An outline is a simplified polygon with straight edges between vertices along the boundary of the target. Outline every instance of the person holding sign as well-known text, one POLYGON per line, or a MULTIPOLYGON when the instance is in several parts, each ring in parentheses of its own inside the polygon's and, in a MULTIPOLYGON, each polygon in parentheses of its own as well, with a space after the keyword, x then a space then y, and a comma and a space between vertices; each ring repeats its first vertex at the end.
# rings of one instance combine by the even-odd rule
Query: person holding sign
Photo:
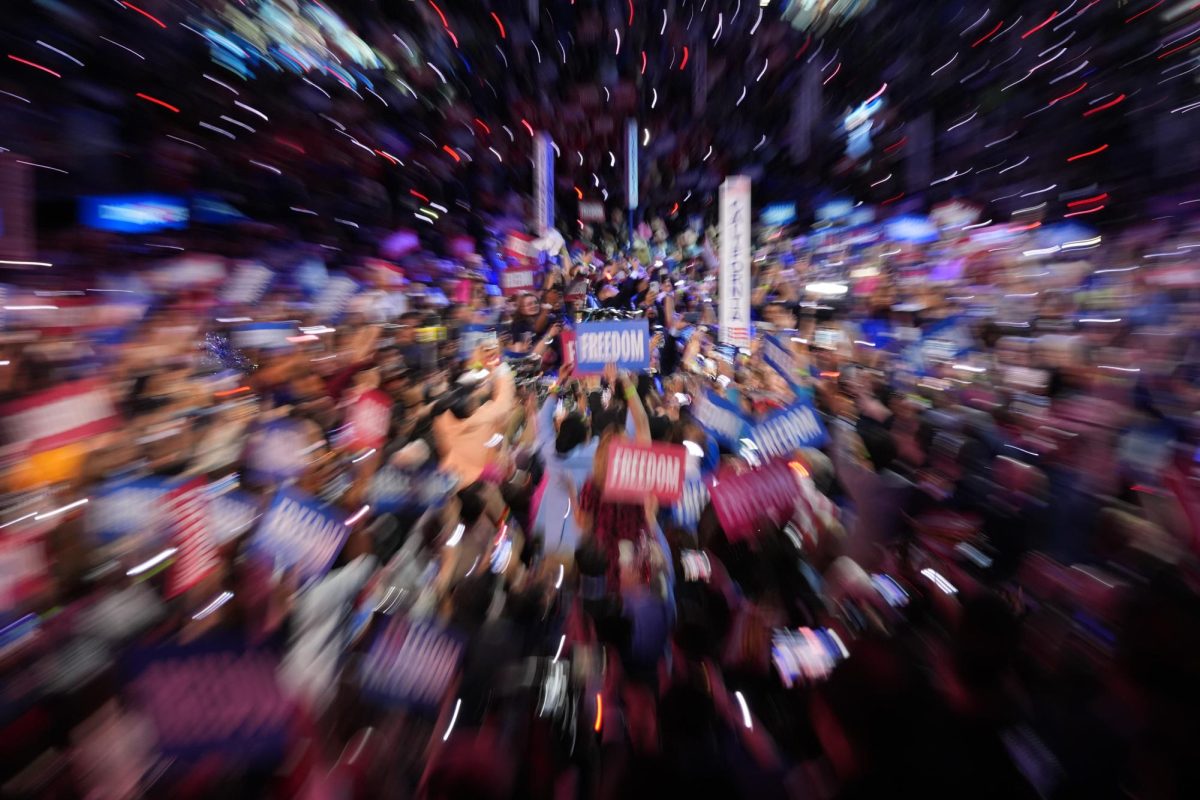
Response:
POLYGON ((471 370, 460 377, 458 393, 433 421, 433 431, 444 469, 457 475, 463 487, 478 479, 492 459, 495 449, 487 445, 496 435, 502 433, 514 406, 515 388, 511 371, 506 364, 501 363, 498 351, 493 346, 478 348, 469 363, 471 370))

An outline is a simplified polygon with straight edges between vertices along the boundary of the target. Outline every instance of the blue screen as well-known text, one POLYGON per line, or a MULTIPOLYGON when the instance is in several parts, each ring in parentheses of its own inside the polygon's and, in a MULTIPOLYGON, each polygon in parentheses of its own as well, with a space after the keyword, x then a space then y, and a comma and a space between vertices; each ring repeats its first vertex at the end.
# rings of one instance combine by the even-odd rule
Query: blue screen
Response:
POLYGON ((184 199, 169 195, 139 194, 131 195, 97 196, 80 198, 80 222, 91 228, 120 233, 145 233, 186 228, 189 220, 188 204, 184 199))

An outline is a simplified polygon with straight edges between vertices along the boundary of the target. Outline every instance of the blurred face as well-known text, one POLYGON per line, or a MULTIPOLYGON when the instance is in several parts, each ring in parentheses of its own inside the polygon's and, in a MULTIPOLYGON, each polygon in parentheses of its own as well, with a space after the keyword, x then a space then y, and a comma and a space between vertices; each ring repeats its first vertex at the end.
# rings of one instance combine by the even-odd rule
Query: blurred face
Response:
POLYGON ((518 307, 520 313, 527 316, 531 316, 535 314, 537 310, 537 305, 534 296, 526 294, 522 296, 519 302, 518 307))

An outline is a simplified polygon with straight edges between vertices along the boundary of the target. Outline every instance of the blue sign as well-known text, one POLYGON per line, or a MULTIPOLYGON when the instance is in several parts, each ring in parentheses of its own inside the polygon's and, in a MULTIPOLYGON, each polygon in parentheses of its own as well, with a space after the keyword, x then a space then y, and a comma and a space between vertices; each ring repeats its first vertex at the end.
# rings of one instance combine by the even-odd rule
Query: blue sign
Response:
POLYGON ((298 334, 298 330, 294 322, 264 322, 260 323, 252 323, 240 326, 231 332, 231 340, 236 347, 244 349, 278 349, 289 346, 288 338, 298 334))
POLYGON ((197 223, 220 225, 248 221, 248 217, 230 204, 212 195, 197 195, 192 198, 192 220, 197 223))
POLYGON ((464 649, 464 641, 455 633, 437 624, 397 617, 379 632, 362 663, 361 682, 363 692, 380 704, 390 707, 410 708, 435 715, 442 700, 458 672, 464 649))
POLYGON ((325 574, 342 548, 350 530, 341 517, 321 506, 319 502, 303 492, 293 489, 284 489, 277 493, 252 542, 252 550, 274 560, 276 567, 294 569, 302 585, 325 574))
POLYGON ((137 195, 95 196, 80 198, 80 220, 83 225, 96 229, 120 233, 143 234, 166 230, 187 228, 189 218, 188 202, 181 198, 167 195, 141 194, 137 195))
POLYGON ((705 390, 696 400, 692 408, 692 416, 716 442, 730 450, 737 450, 740 438, 746 437, 747 423, 737 406, 709 390, 705 390))
POLYGON ((313 312, 317 319, 326 323, 335 322, 341 317, 353 296, 358 293, 359 287, 357 282, 347 276, 336 276, 326 282, 314 301, 313 312))
POLYGON ((767 364, 779 373, 790 383, 795 383, 796 377, 797 363, 787 340, 772 334, 768 334, 763 337, 762 344, 762 355, 767 364))
POLYGON ((283 418, 265 425, 251 436, 246 457, 246 476, 258 483, 280 483, 297 477, 305 470, 306 454, 311 442, 302 422, 283 418))
POLYGON ((242 491, 232 490, 221 492, 210 492, 207 508, 209 534, 219 543, 226 543, 250 530, 260 515, 259 501, 254 496, 242 491))
POLYGON ((773 227, 785 226, 795 221, 797 217, 796 203, 775 203, 765 207, 760 214, 760 221, 764 226, 773 227))
POLYGON ((162 501, 171 489, 171 483, 167 479, 152 477, 143 479, 107 481, 88 504, 86 512, 86 529, 103 544, 110 544, 133 534, 142 534, 157 536, 162 529, 162 501))
POLYGON ((410 472, 393 466, 388 466, 379 470, 372 479, 367 496, 367 503, 378 513, 388 513, 418 508, 438 507, 457 486, 457 479, 446 473, 435 471, 410 472))
POLYGON ((649 369, 651 355, 649 325, 646 320, 616 321, 582 323, 576 326, 576 373, 601 373, 608 364, 615 364, 620 370, 641 371, 649 369))
POLYGON ((827 435, 825 429, 813 407, 808 402, 800 402, 788 408, 774 413, 756 424, 753 431, 753 439, 761 455, 766 458, 791 457, 795 450, 802 448, 819 447, 827 441, 827 435))
POLYGON ((123 659, 122 670, 127 682, 128 695, 153 726, 159 750, 167 756, 188 760, 220 755, 255 763, 277 759, 284 751, 296 709, 277 683, 278 657, 266 649, 252 649, 230 641, 211 640, 184 645, 170 645, 133 651, 123 659))
POLYGON ((696 532, 700 517, 710 498, 708 484, 702 480, 686 480, 684 484, 683 493, 680 501, 670 508, 670 515, 674 524, 690 532, 696 532))

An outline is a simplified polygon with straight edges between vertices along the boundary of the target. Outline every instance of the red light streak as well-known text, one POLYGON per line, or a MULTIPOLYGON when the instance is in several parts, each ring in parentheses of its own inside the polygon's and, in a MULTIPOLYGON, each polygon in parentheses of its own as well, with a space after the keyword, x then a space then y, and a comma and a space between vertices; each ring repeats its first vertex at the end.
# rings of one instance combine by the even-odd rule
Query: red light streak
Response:
POLYGON ((1075 207, 1100 202, 1109 198, 1109 193, 1103 193, 1098 195, 1091 197, 1068 202, 1066 205, 1069 207, 1075 207))
POLYGON ((1052 12, 1048 18, 1038 25, 1026 32, 1021 38, 1023 40, 1044 27, 1058 16, 1058 10, 1052 12))
POLYGON ((828 84, 840 71, 841 65, 843 65, 839 61, 834 70, 827 79, 822 82, 822 86, 828 84))
POLYGON ((428 197, 414 189, 410 189, 410 194, 415 197, 427 203, 431 202, 428 197))
POLYGON ((679 208, 679 204, 680 203, 676 202, 673 207, 670 213, 670 216, 674 216, 678 212, 679 208))
POLYGON ((1200 35, 1187 42, 1157 56, 1158 61, 1159 60, 1185 49, 1198 42, 1200 42, 1200 35))
POLYGON ((457 37, 451 29, 447 28, 445 30, 450 37, 457 50, 459 47, 459 43, 457 37))
POLYGON ((1107 206, 1102 204, 1102 205, 1092 208, 1068 213, 1064 214, 1064 218, 1067 218, 1094 213, 1103 209, 1107 206))
POLYGON ((1122 102, 1126 99, 1126 95, 1123 93, 1116 98, 1108 102, 1084 112, 1082 116, 1086 117, 1116 105, 1122 102))
POLYGON ((146 11, 125 0, 122 0, 122 5, 142 15, 156 24, 161 28, 166 29, 167 25, 159 19, 146 11))
POLYGON ((688 48, 685 44, 683 47, 683 54, 679 69, 682 71, 684 70, 688 61, 689 56, 689 52, 688 48))
POLYGON ((797 60, 806 52, 811 43, 811 35, 807 35, 805 41, 801 47, 797 52, 795 56, 797 60))
POLYGON ((491 131, 490 127, 485 124, 482 120, 478 118, 474 118, 474 120, 486 133, 490 135, 491 131))
POLYGON ((973 43, 970 47, 974 48, 985 42, 997 33, 1004 24, 1004 20, 1000 20, 994 28, 973 43))
POLYGON ((527 129, 531 136, 534 136, 534 130, 531 125, 526 119, 522 118, 521 122, 523 126, 527 129))
POLYGON ((886 90, 889 85, 885 82, 875 94, 874 94, 865 101, 864 100, 864 104, 868 104, 879 98, 886 90))
POLYGON ((646 51, 642 50, 641 53, 642 63, 641 70, 641 74, 644 75, 646 70, 647 64, 647 56, 646 51))
POLYGON ((443 150, 448 154, 452 156, 457 162, 461 162, 461 158, 455 150, 448 145, 443 145, 443 150))
POLYGON ((897 142, 889 146, 884 148, 884 153, 890 153, 901 147, 908 141, 908 137, 906 135, 897 142))
POLYGON ((574 190, 576 193, 579 200, 583 200, 583 192, 578 186, 574 186, 574 190))
POLYGON ((597 732, 601 731, 603 722, 603 708, 601 694, 597 692, 596 697, 596 715, 594 725, 594 730, 597 732))
POLYGON ((306 152, 303 147, 295 143, 280 137, 275 137, 275 141, 301 154, 305 154, 306 152))
POLYGON ((1100 153, 1108 149, 1109 145, 1106 143, 1092 150, 1083 152, 1072 156, 1067 159, 1068 162, 1072 162, 1081 159, 1100 153))
POLYGON ((898 194, 881 202, 880 205, 888 205, 901 199, 906 195, 902 192, 898 194))
POLYGON ((1036 221, 1027 225, 1012 227, 1014 228, 1009 229, 1014 232, 1022 232, 1035 229, 1042 226, 1040 221, 1036 221))
POLYGON ((1049 105, 1051 106, 1061 101, 1077 94, 1085 89, 1088 83, 1083 82, 1079 87, 1050 101, 1049 105))
POLYGON ((634 7, 633 0, 628 0, 629 11, 629 15, 628 24, 630 27, 633 25, 634 17, 634 7))
POLYGON ((447 19, 445 15, 438 5, 432 0, 428 0, 429 4, 439 16, 444 28, 449 28, 447 19))
POLYGON ((1164 0, 1159 0, 1157 2, 1143 10, 1131 16, 1125 20, 1124 24, 1128 24, 1142 16, 1154 10, 1163 4, 1164 0))
POLYGON ((384 158, 394 165, 400 163, 398 159, 393 156, 385 151, 384 151, 375 148, 374 152, 380 156, 384 158))
POLYGON ((34 62, 10 54, 8 58, 19 63, 21 63, 52 75, 57 78, 62 78, 61 74, 34 62))
POLYGON ((180 113, 180 109, 173 105, 149 95, 140 92, 135 95, 141 99, 153 103, 169 110, 175 113, 180 113))
POLYGON ((500 35, 502 39, 506 39, 506 32, 503 24, 498 16, 495 12, 491 12, 491 16, 496 23, 499 29, 500 35))

